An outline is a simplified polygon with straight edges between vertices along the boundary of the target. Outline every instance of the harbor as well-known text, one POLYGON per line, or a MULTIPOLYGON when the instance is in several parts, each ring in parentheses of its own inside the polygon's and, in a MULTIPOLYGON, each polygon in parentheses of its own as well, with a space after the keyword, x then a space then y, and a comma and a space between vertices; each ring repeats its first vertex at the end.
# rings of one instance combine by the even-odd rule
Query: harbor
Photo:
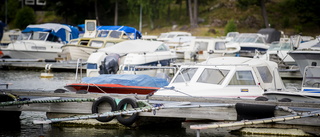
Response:
POLYGON ((283 136, 320 136, 320 39, 319 15, 315 13, 319 1, 302 2, 298 0, 287 1, 279 0, 246 0, 228 1, 218 0, 210 1, 188 0, 164 1, 153 0, 79 1, 75 2, 58 0, 54 1, 46 0, 6 0, 0 2, 0 34, 0 136, 21 137, 29 136, 42 137, 60 136, 67 137, 89 136, 134 137, 205 137, 220 136, 241 137, 264 136, 268 137, 283 136))

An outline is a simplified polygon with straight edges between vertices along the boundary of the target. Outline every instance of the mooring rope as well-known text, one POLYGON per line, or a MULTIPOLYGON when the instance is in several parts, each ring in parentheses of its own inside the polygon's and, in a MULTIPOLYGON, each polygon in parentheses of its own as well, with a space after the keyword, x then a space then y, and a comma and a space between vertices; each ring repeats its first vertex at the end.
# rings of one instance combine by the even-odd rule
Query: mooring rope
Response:
POLYGON ((38 103, 53 103, 70 102, 92 102, 96 100, 97 99, 89 98, 77 98, 73 99, 60 99, 44 100, 32 100, 18 101, 20 100, 16 101, 12 101, 0 102, 0 106, 4 106, 21 105, 29 104, 38 103))
POLYGON ((93 119, 101 117, 110 117, 120 115, 130 114, 142 112, 149 112, 157 110, 164 108, 164 106, 162 105, 153 106, 149 104, 148 103, 143 101, 138 101, 144 104, 144 107, 135 108, 127 110, 121 110, 110 112, 101 113, 97 113, 89 115, 74 116, 62 118, 56 118, 40 120, 34 120, 33 123, 36 124, 48 124, 58 122, 69 121, 78 120, 93 119))

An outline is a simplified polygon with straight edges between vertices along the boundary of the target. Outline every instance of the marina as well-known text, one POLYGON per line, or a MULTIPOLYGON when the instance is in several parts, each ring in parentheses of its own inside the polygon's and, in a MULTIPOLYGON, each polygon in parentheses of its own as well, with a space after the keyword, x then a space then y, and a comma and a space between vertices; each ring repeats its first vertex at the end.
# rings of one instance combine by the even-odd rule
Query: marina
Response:
POLYGON ((9 1, 0 1, 2 14, 0 20, 0 136, 24 137, 29 136, 48 137, 52 136, 75 137, 81 136, 142 137, 205 137, 220 136, 241 137, 264 136, 268 137, 283 136, 320 136, 320 56, 319 14, 312 13, 319 1, 303 2, 297 0, 289 1, 267 1, 263 0, 253 1, 242 0, 236 1, 224 1, 220 0, 210 1, 189 0, 163 1, 142 0, 104 1, 39 1, 29 0, 9 1), (268 15, 267 11, 273 13, 268 15))

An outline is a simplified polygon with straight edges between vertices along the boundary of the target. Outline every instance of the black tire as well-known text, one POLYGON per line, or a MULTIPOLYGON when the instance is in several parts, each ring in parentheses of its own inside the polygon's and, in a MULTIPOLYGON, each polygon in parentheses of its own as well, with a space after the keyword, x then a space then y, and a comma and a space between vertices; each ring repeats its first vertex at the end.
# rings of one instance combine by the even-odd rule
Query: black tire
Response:
MULTIPOLYGON (((138 113, 133 113, 133 114, 129 116, 127 115, 120 115, 116 116, 117 119, 119 123, 124 124, 122 125, 128 126, 132 125, 136 120, 138 117, 138 113)), ((117 110, 125 110, 124 107, 129 105, 125 105, 127 104, 131 105, 132 108, 137 108, 138 106, 138 105, 135 99, 129 98, 125 98, 123 99, 122 99, 119 103, 117 107, 117 110)))
POLYGON ((75 94, 87 94, 89 92, 86 90, 80 90, 75 92, 77 93, 75 94))
POLYGON ((53 93, 64 93, 68 91, 64 89, 57 89, 53 91, 55 92, 53 93))
POLYGON ((255 101, 268 101, 268 98, 263 96, 258 96, 260 97, 255 98, 255 101))
POLYGON ((283 98, 278 101, 280 102, 291 102, 292 100, 288 98, 283 98))
MULTIPOLYGON (((92 111, 93 115, 95 113, 99 113, 99 105, 102 103, 108 103, 111 107, 110 111, 116 111, 117 109, 117 105, 115 101, 112 97, 107 96, 103 96, 101 97, 92 104, 92 111)), ((108 122, 115 118, 115 116, 111 116, 113 117, 100 117, 95 119, 99 121, 102 122, 108 122)))

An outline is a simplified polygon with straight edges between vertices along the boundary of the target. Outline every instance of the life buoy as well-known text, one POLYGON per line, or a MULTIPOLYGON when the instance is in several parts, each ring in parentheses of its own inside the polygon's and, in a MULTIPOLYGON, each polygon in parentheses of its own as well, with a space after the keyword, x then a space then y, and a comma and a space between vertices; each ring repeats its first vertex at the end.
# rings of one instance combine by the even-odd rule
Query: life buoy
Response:
MULTIPOLYGON (((115 111, 117 110, 117 106, 115 100, 111 97, 107 96, 103 96, 101 97, 92 104, 92 111, 93 115, 95 113, 99 113, 99 108, 100 104, 104 103, 108 103, 108 104, 110 107, 111 108, 106 110, 115 111)), ((96 118, 98 121, 103 122, 108 122, 115 118, 115 116, 111 117, 102 117, 96 118)))
MULTIPOLYGON (((119 123, 124 124, 122 125, 128 126, 132 125, 136 120, 138 117, 138 113, 134 113, 132 114, 124 115, 120 115, 116 116, 117 119, 119 123)), ((138 106, 138 105, 135 99, 129 98, 126 98, 122 99, 119 103, 117 107, 117 110, 124 110, 128 108, 124 108, 129 106, 127 104, 131 105, 132 108, 137 108, 138 106)))

